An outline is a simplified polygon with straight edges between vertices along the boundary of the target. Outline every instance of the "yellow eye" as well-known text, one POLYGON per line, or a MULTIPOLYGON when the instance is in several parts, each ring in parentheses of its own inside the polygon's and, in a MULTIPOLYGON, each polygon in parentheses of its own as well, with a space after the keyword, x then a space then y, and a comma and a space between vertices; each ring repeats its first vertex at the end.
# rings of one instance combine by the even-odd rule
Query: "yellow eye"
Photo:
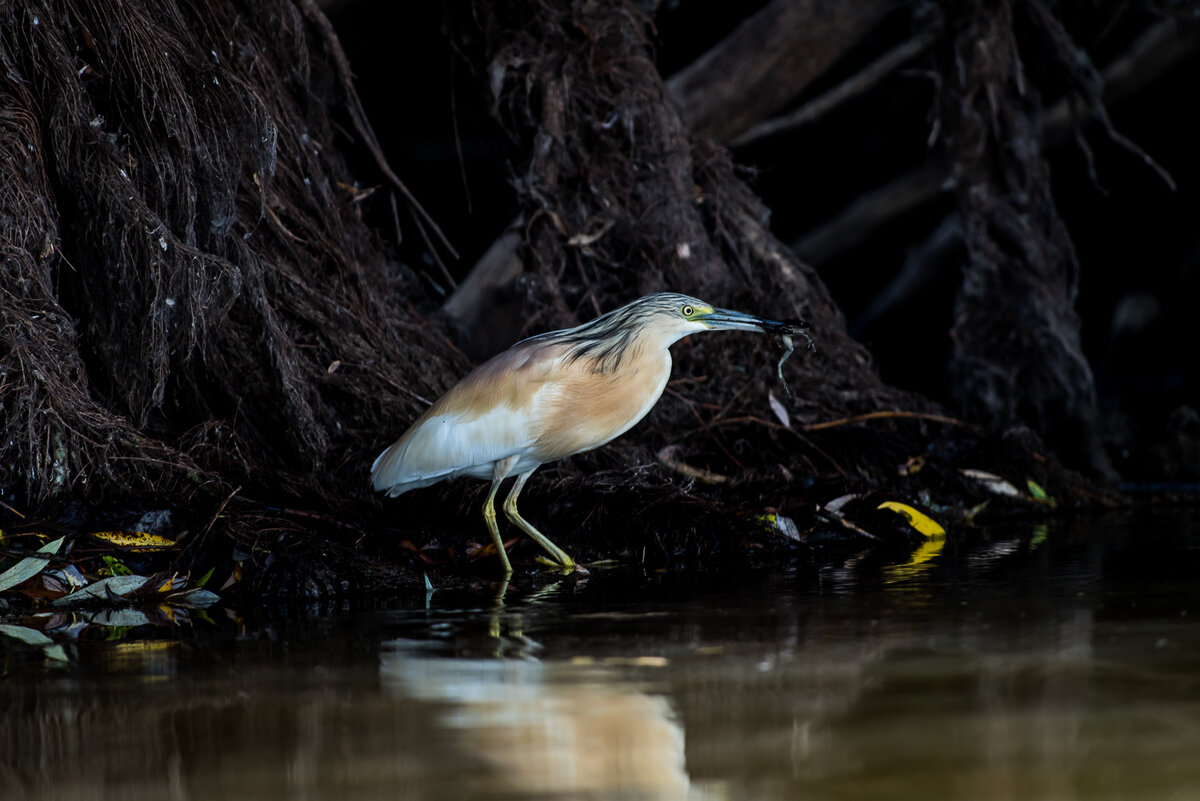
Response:
POLYGON ((686 318, 690 318, 694 316, 695 312, 694 308, 690 305, 684 305, 681 309, 681 314, 686 318))

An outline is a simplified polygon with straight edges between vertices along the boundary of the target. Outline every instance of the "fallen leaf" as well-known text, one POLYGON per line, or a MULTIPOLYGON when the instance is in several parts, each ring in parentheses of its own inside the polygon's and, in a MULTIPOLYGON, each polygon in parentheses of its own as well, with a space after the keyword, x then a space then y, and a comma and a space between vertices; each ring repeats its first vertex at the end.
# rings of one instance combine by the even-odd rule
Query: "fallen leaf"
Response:
POLYGON ((1052 507, 1056 507, 1057 503, 1055 499, 1051 498, 1046 492, 1038 483, 1031 479, 1027 479, 1026 483, 1031 496, 1034 500, 1045 504, 1052 507))
POLYGON ((962 475, 982 483, 987 489, 995 494, 1013 497, 1020 497, 1021 493, 1015 486, 1000 476, 980 470, 970 469, 959 469, 962 475))
POLYGON ((165 598, 165 603, 175 606, 200 609, 211 605, 220 600, 219 596, 212 592, 204 589, 195 588, 186 591, 170 595, 165 598))
POLYGON ((148 579, 143 576, 130 575, 132 576, 117 576, 101 579, 74 593, 62 598, 52 601, 53 606, 68 606, 99 601, 109 602, 114 597, 119 598, 134 592, 142 587, 148 579))
POLYGON ((52 644, 53 640, 41 631, 24 626, 9 624, 0 624, 0 634, 6 635, 13 638, 30 645, 39 646, 44 646, 52 644))
POLYGON ((239 582, 243 578, 242 562, 236 562, 232 571, 226 580, 219 589, 222 591, 239 582))
POLYGON ((111 628, 132 628, 151 624, 149 618, 143 612, 133 609, 105 609, 96 611, 87 618, 90 623, 111 628))
POLYGON ((172 592, 186 586, 186 580, 177 576, 173 576, 163 580, 161 584, 153 591, 158 594, 164 594, 172 592))
MULTIPOLYGON (((30 556, 23 559, 11 568, 0 575, 0 592, 16 586, 36 575, 48 565, 49 557, 30 556)), ((51 555, 56 554, 63 544, 65 537, 60 537, 39 549, 36 553, 51 555)))
POLYGON ((113 546, 135 552, 145 552, 178 547, 176 541, 164 536, 144 531, 100 531, 90 533, 89 536, 113 546))
POLYGON ((61 662, 67 662, 69 660, 61 644, 54 644, 42 647, 44 656, 50 659, 61 662))
POLYGON ((861 495, 852 493, 840 496, 824 504, 823 507, 828 511, 838 513, 848 503, 861 497, 861 495))
POLYGON ((79 570, 75 565, 67 564, 60 568, 56 568, 45 571, 44 575, 51 576, 62 582, 71 590, 79 589, 87 585, 89 581, 79 570))
POLYGON ((874 540, 878 538, 845 517, 841 510, 845 505, 854 500, 860 499, 862 495, 851 493, 836 498, 819 507, 819 511, 824 512, 827 518, 839 523, 844 527, 853 531, 860 535, 874 540))
POLYGON ((789 539, 799 542, 803 541, 802 535, 794 521, 788 517, 772 513, 757 516, 756 520, 772 532, 777 533, 789 539))
POLYGON ((101 576, 126 576, 134 574, 132 570, 117 558, 109 555, 104 555, 101 558, 105 566, 99 569, 98 574, 101 576))
POLYGON ((927 537, 932 538, 945 537, 945 531, 942 526, 922 512, 906 504, 891 501, 887 501, 880 504, 877 508, 891 510, 904 517, 911 527, 927 537))

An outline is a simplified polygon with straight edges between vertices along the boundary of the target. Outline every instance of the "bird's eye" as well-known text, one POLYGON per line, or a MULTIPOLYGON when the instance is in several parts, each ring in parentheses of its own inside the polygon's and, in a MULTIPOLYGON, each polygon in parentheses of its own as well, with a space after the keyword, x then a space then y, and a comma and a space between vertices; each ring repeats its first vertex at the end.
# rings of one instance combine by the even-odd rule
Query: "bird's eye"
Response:
POLYGON ((684 317, 689 319, 693 316, 695 312, 694 308, 690 305, 685 305, 680 309, 681 313, 684 317))

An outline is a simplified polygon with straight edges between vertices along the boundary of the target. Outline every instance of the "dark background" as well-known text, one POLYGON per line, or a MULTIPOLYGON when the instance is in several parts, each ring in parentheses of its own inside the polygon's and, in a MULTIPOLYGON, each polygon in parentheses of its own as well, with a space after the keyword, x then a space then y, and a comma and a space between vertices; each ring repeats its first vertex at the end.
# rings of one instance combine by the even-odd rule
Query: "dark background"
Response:
MULTIPOLYGON (((1195 53, 1108 107, 1114 126, 1162 166, 1176 183, 1174 190, 1136 154, 1112 141, 1098 122, 1082 122, 1078 133, 1091 149, 1096 177, 1090 176, 1087 156, 1074 137, 1047 146, 1056 202, 1074 241, 1082 271, 1078 301, 1085 352, 1092 364, 1108 424, 1151 441, 1172 427, 1196 425, 1183 407, 1200 397, 1196 356, 1200 323, 1192 308, 1200 286, 1200 158, 1200 117, 1194 113, 1200 56, 1195 53)), ((447 234, 461 258, 446 265, 458 280, 516 215, 517 201, 509 182, 509 143, 489 114, 485 84, 454 51, 452 14, 436 4, 397 4, 365 1, 332 3, 328 11, 354 68, 362 100, 393 165, 447 234)), ((866 192, 916 168, 938 154, 943 142, 928 142, 938 112, 932 47, 861 95, 803 128, 732 149, 734 157, 771 210, 773 231, 785 242, 796 242, 866 192)), ((945 369, 963 248, 956 244, 938 251, 905 301, 867 319, 864 312, 955 206, 952 194, 945 192, 889 220, 849 249, 814 264, 844 311, 852 333, 871 349, 887 381, 950 404, 945 369)), ((668 77, 716 43, 758 6, 696 0, 659 6, 654 16, 660 73, 668 77)), ((1071 34, 1100 70, 1124 54, 1136 37, 1163 16, 1146 8, 1076 5, 1060 10, 1071 34)), ((903 3, 864 40, 793 101, 794 108, 836 85, 914 31, 914 7, 903 3)), ((1046 109, 1063 96, 1066 81, 1052 59, 1032 47, 1022 54, 1030 87, 1046 109)), ((399 250, 406 262, 424 272, 429 293, 445 293, 449 289, 419 238, 409 234, 399 250)), ((396 229, 387 201, 376 201, 371 212, 380 231, 396 229)), ((1154 465, 1125 464, 1122 472, 1154 473, 1154 465)))

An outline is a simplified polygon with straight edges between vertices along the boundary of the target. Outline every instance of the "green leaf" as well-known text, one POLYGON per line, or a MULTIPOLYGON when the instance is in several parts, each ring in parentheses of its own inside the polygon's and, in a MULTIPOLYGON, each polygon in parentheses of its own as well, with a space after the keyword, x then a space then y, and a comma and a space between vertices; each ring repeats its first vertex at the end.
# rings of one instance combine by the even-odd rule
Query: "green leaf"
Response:
MULTIPOLYGON (((7 590, 20 584, 41 572, 49 563, 49 557, 32 556, 23 559, 11 568, 0 575, 0 592, 7 590)), ((63 544, 65 537, 61 537, 39 549, 36 553, 52 555, 56 554, 63 544)))
POLYGON ((102 609, 90 614, 85 614, 86 619, 92 624, 105 627, 110 630, 107 639, 114 640, 122 639, 128 631, 136 627, 150 624, 149 618, 142 612, 135 609, 124 608, 122 609, 102 609))
POLYGON ((44 646, 52 644, 53 640, 41 631, 23 626, 7 624, 0 624, 0 633, 16 639, 29 645, 44 646))
POLYGON ((53 606, 68 606, 99 601, 108 602, 114 596, 123 596, 138 590, 147 581, 147 577, 130 575, 106 578, 99 580, 76 592, 51 602, 53 606))
POLYGON ((105 555, 101 557, 106 567, 100 569, 98 572, 100 576, 129 576, 133 574, 133 571, 119 560, 114 557, 105 555))
POLYGON ((56 661, 63 662, 70 661, 65 653, 61 644, 54 644, 43 647, 43 654, 48 658, 56 661))
POLYGON ((111 642, 115 642, 123 640, 129 632, 130 626, 112 625, 107 627, 108 631, 105 640, 111 642))
POLYGON ((215 569, 215 565, 207 571, 200 579, 195 582, 196 588, 204 588, 211 577, 215 569))
POLYGON ((24 626, 8 624, 0 624, 0 634, 6 635, 29 645, 41 647, 44 656, 55 661, 66 662, 68 658, 60 644, 56 644, 50 637, 38 630, 24 626))
POLYGON ((169 605, 178 607, 193 608, 197 609, 207 607, 220 600, 215 593, 202 589, 196 588, 166 596, 164 602, 169 605))
POLYGON ((1027 479, 1027 484, 1031 497, 1035 500, 1053 507, 1057 505, 1056 500, 1050 497, 1043 488, 1036 482, 1031 479, 1027 479))

